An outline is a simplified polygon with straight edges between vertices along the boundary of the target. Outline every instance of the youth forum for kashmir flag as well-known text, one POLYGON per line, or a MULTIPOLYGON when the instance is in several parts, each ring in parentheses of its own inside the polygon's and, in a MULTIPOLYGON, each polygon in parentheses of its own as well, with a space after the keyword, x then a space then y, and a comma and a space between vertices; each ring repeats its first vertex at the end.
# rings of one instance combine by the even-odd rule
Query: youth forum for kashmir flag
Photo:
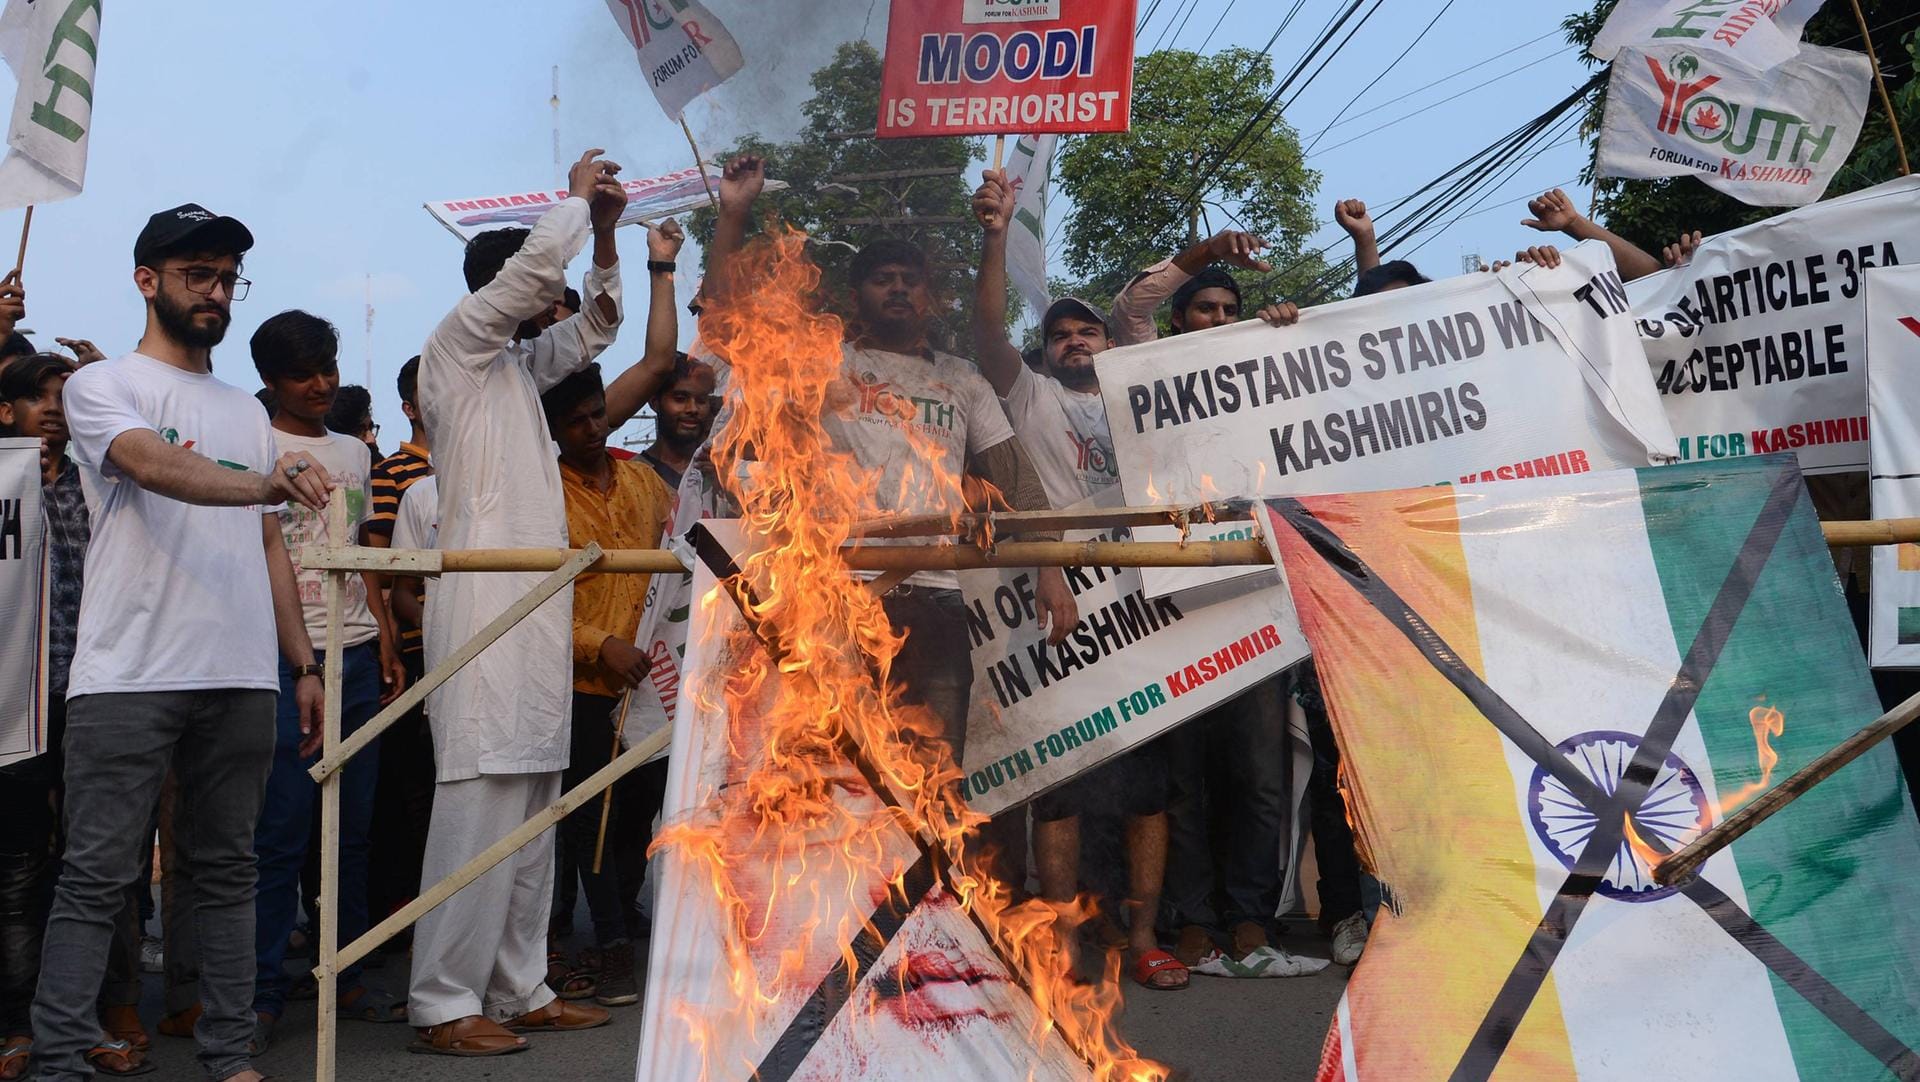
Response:
POLYGON ((85 175, 101 17, 101 0, 9 0, 0 17, 0 51, 18 81, 5 159, 0 161, 0 207, 17 207, 65 199, 80 193, 85 175))
POLYGON ((1268 501, 1270 543, 1285 567, 1340 743, 1358 844, 1389 897, 1330 1028, 1319 1078, 1347 1082, 1496 1079, 1834 1080, 1909 1077, 1920 1068, 1920 918, 1912 906, 1920 833, 1891 747, 1883 744, 1708 861, 1698 878, 1672 889, 1655 884, 1648 862, 1690 840, 1728 811, 1834 746, 1880 712, 1800 471, 1782 457, 1564 476, 1467 489, 1450 487, 1268 501), (1779 758, 1768 770, 1757 733, 1779 758))
POLYGON ((1820 8, 1825 0, 1619 0, 1590 47, 1589 54, 1602 61, 1613 61, 1622 47, 1644 44, 1678 44, 1700 49, 1728 52, 1761 70, 1792 59, 1806 23, 1820 8))
POLYGON ((1637 178, 1690 176, 1746 203, 1763 206, 1800 206, 1819 200, 1853 149, 1864 119, 1872 70, 1865 54, 1804 45, 1793 59, 1765 70, 1754 68, 1725 55, 1684 45, 1641 45, 1621 50, 1613 62, 1596 163, 1599 176, 1637 178))

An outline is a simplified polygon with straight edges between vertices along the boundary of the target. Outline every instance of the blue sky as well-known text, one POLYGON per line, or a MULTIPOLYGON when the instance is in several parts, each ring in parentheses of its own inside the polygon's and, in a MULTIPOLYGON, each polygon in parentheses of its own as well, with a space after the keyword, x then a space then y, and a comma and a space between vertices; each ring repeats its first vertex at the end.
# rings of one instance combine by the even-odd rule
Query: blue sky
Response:
MULTIPOLYGON (((133 347, 144 322, 131 280, 133 239, 149 213, 190 200, 244 220, 258 237, 245 274, 255 282, 214 362, 223 379, 257 387, 245 342, 259 322, 284 308, 301 307, 331 318, 341 330, 343 380, 366 383, 365 295, 372 276, 371 384, 385 448, 405 430, 393 389, 394 374, 462 291, 459 243, 420 208, 423 201, 522 190, 555 182, 551 68, 561 66, 560 140, 563 156, 602 145, 636 177, 690 165, 686 140, 657 108, 603 0, 336 1, 325 5, 203 0, 110 4, 103 29, 87 187, 82 196, 37 210, 26 270, 30 327, 46 346, 54 336, 91 338, 111 355, 133 347)), ((1287 107, 1287 119, 1307 138, 1348 112, 1309 157, 1322 176, 1323 245, 1340 237, 1330 211, 1334 199, 1351 195, 1384 206, 1555 102, 1588 75, 1555 28, 1580 3, 1483 0, 1454 4, 1401 62, 1350 108, 1347 102, 1420 33, 1441 3, 1389 0, 1326 70, 1287 107)), ((740 40, 751 69, 688 111, 703 145, 719 147, 750 128, 778 139, 796 125, 807 76, 840 40, 863 36, 883 48, 887 0, 706 0, 740 40)), ((1527 194, 1578 177, 1585 154, 1580 142, 1563 143, 1516 173, 1480 211, 1429 235, 1415 258, 1432 275, 1452 273, 1466 252, 1498 257, 1542 238, 1518 224, 1527 194)), ((1262 0, 1163 0, 1137 48, 1263 46, 1290 4, 1262 0)), ((1291 66, 1343 0, 1307 0, 1272 50, 1281 71, 1291 66)), ((639 358, 642 311, 631 310, 631 332, 603 360, 616 370, 639 358)), ((633 269, 644 256, 644 236, 629 228, 620 237, 633 269)), ((644 275, 629 274, 629 300, 645 301, 644 275)), ((19 212, 3 213, 0 234, 17 229, 19 212)))

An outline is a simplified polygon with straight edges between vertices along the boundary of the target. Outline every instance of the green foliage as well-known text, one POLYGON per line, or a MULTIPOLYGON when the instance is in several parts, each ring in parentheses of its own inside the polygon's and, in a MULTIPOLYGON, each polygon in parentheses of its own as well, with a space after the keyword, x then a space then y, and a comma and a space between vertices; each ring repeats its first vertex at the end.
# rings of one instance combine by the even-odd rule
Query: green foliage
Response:
POLYGON ((1206 165, 1261 108, 1275 80, 1269 55, 1234 47, 1206 57, 1186 50, 1161 50, 1136 60, 1131 132, 1063 138, 1056 160, 1056 177, 1076 208, 1065 234, 1065 264, 1080 281, 1073 292, 1100 303, 1110 299, 1138 271, 1219 230, 1238 227, 1270 241, 1269 260, 1286 273, 1247 278, 1249 304, 1289 293, 1326 269, 1319 256, 1303 257, 1303 242, 1319 226, 1312 206, 1320 175, 1305 166, 1296 131, 1275 114, 1262 121, 1229 165, 1213 174, 1198 205, 1189 212, 1182 208, 1206 165))
MULTIPOLYGON (((1695 230, 1711 235, 1770 217, 1781 209, 1752 206, 1722 194, 1689 176, 1659 180, 1595 179, 1593 217, 1649 252, 1656 252, 1683 232, 1695 230)), ((1862 0, 1862 7, 1898 114, 1911 159, 1920 146, 1920 82, 1912 76, 1920 61, 1920 39, 1913 30, 1914 0, 1862 0)), ((1881 183, 1900 175, 1891 127, 1877 91, 1870 98, 1866 121, 1858 144, 1828 190, 1827 199, 1881 183)), ((1832 0, 1807 25, 1804 40, 1812 44, 1863 51, 1858 25, 1849 0, 1832 0)), ((1598 0, 1590 11, 1569 16, 1563 24, 1568 40, 1584 53, 1614 7, 1615 0, 1598 0)), ((1605 87, 1593 98, 1583 133, 1595 142, 1605 101, 1605 87)), ((1585 178, 1593 181, 1591 165, 1585 178)))
MULTIPOLYGON (((935 290, 944 307, 935 336, 948 345, 965 342, 980 234, 970 214, 971 190, 963 171, 983 154, 978 141, 958 137, 919 139, 844 138, 846 133, 872 132, 878 117, 882 62, 880 54, 864 40, 841 45, 832 61, 811 75, 812 96, 802 108, 807 122, 796 141, 776 144, 751 134, 717 156, 723 161, 743 153, 766 157, 769 177, 789 184, 787 190, 765 193, 758 208, 766 219, 782 221, 809 234, 811 255, 823 270, 821 303, 843 314, 847 299, 844 272, 854 252, 870 240, 893 235, 921 244, 935 267, 935 290), (951 170, 951 174, 893 180, 843 181, 849 175, 938 168, 951 170), (871 220, 928 218, 962 218, 951 224, 871 224, 871 220)), ((704 246, 711 238, 714 222, 710 209, 693 213, 689 230, 704 246)))

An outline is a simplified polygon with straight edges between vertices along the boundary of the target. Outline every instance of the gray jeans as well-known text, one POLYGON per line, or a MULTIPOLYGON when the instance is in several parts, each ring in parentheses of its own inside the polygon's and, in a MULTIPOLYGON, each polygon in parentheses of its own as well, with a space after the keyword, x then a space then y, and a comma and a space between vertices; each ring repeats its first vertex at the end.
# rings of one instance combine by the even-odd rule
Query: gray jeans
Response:
POLYGON ((223 1079, 247 1069, 254 968, 254 832, 272 759, 276 692, 262 690, 202 690, 88 695, 69 700, 65 738, 67 847, 45 938, 40 980, 32 1016, 41 1081, 88 1080, 94 1073, 83 1056, 101 1037, 95 1010, 116 921, 139 871, 152 812, 170 765, 177 776, 179 824, 191 831, 182 848, 192 870, 204 1011, 195 1029, 200 1061, 209 1079, 223 1079))

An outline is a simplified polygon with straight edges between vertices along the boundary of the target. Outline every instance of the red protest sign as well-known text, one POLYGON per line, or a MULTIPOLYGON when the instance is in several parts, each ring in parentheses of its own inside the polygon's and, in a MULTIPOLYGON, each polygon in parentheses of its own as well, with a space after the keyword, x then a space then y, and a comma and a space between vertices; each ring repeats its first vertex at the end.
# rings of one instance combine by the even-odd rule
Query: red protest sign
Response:
POLYGON ((882 138, 1010 133, 1080 133, 1125 131, 1129 128, 1136 0, 892 0, 877 133, 882 138))

